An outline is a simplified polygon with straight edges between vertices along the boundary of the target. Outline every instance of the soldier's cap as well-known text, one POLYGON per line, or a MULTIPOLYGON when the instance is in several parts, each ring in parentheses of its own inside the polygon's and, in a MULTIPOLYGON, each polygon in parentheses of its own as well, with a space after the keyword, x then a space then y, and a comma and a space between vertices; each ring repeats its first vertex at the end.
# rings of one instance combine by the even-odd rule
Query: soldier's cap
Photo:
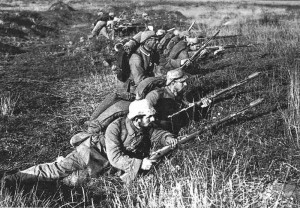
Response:
POLYGON ((187 38, 187 41, 191 44, 193 45, 196 44, 200 43, 200 40, 196 37, 194 38, 187 38))
POLYGON ((176 29, 173 31, 174 36, 175 35, 179 35, 180 33, 180 31, 176 29))
POLYGON ((172 70, 168 71, 166 76, 167 78, 166 84, 167 86, 171 84, 173 81, 184 82, 188 77, 183 71, 181 68, 179 68, 172 70))
POLYGON ((157 37, 154 31, 145 31, 141 34, 141 38, 140 43, 143 43, 147 40, 153 37, 156 38, 157 38, 157 37))
POLYGON ((130 102, 129 108, 129 112, 127 116, 130 119, 132 119, 136 117, 137 116, 148 116, 155 115, 156 112, 153 106, 152 107, 146 99, 142 99, 140 100, 136 100, 131 103, 130 102))
POLYGON ((166 32, 166 31, 162 29, 158 29, 160 30, 157 30, 156 35, 158 36, 162 36, 167 33, 166 32))
POLYGON ((115 15, 114 12, 109 12, 109 16, 114 16, 115 15))
POLYGON ((190 35, 188 31, 183 31, 179 33, 179 36, 182 37, 189 37, 190 35))
POLYGON ((143 14, 142 12, 142 17, 147 17, 148 15, 148 14, 144 12, 143 14))

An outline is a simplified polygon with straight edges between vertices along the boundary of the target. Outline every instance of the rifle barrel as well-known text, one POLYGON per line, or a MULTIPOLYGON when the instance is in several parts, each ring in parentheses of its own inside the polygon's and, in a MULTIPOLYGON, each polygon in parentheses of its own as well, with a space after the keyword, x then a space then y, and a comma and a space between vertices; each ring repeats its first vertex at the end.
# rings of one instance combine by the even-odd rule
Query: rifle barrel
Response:
MULTIPOLYGON (((256 72, 250 75, 246 78, 244 80, 240 81, 237 83, 226 88, 221 90, 218 92, 208 96, 205 98, 211 99, 211 100, 235 88, 247 83, 250 80, 257 77, 262 73, 260 72, 256 72)), ((172 118, 172 117, 181 113, 196 105, 200 105, 202 103, 201 99, 200 101, 192 103, 191 105, 185 108, 184 108, 177 112, 173 114, 168 116, 168 118, 172 118)))
POLYGON ((224 89, 210 96, 208 96, 209 99, 213 99, 224 93, 229 91, 235 88, 245 84, 250 80, 254 78, 259 76, 261 72, 256 72, 252 74, 248 76, 248 77, 241 81, 235 84, 231 85, 231 86, 224 89))
MULTIPOLYGON (((217 36, 215 39, 230 38, 232 38, 242 36, 241 34, 235 34, 237 35, 233 35, 221 36, 217 36)), ((201 38, 198 39, 202 40, 205 40, 211 38, 209 37, 205 37, 201 38)))
POLYGON ((187 31, 189 32, 192 28, 195 23, 195 22, 194 20, 190 26, 187 31))
MULTIPOLYGON (((244 114, 246 111, 253 107, 254 107, 262 102, 264 100, 261 98, 258 99, 252 102, 246 107, 245 108, 222 119, 218 121, 203 128, 202 129, 188 135, 181 137, 181 138, 178 142, 179 145, 184 143, 197 137, 197 136, 205 131, 217 126, 226 121, 231 119, 236 116, 244 114)), ((150 159, 156 160, 159 159, 173 150, 174 149, 170 147, 172 146, 166 146, 158 150, 151 154, 150 159)), ((126 173, 119 177, 121 177, 121 179, 125 179, 129 174, 130 173, 126 173)))
MULTIPOLYGON (((202 129, 188 135, 181 137, 181 138, 178 142, 179 145, 185 143, 190 140, 195 138, 200 134, 209 129, 211 129, 237 116, 242 115, 247 111, 252 108, 262 103, 264 99, 262 98, 260 98, 252 102, 246 107, 221 119, 217 122, 211 124, 203 128, 202 129)), ((150 158, 151 159, 158 159, 163 156, 169 152, 173 150, 170 146, 165 146, 152 154, 150 158)))

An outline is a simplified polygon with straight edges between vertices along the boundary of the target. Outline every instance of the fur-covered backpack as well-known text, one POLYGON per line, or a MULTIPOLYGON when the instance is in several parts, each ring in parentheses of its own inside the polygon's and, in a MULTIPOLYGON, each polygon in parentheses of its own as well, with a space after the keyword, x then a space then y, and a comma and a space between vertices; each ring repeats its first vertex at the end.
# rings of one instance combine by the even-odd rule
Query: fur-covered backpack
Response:
POLYGON ((143 99, 145 98, 147 94, 153 90, 164 87, 166 85, 166 81, 165 77, 148 77, 140 82, 136 88, 135 92, 136 96, 136 99, 143 99))
POLYGON ((121 81, 122 82, 126 82, 130 76, 131 70, 130 72, 129 60, 131 56, 138 48, 140 46, 141 32, 137 34, 130 40, 121 47, 118 48, 117 51, 116 55, 117 59, 117 65, 118 69, 117 74, 117 79, 121 81))
MULTIPOLYGON (((122 117, 128 114, 129 110, 129 105, 135 98, 130 96, 126 97, 116 93, 112 93, 107 96, 97 107, 91 116, 90 120, 86 122, 88 128, 86 132, 81 132, 75 135, 71 138, 70 143, 73 146, 77 146, 90 137, 94 135, 101 135, 100 140, 102 138, 107 127, 111 123, 118 118, 122 117)), ((102 143, 104 141, 99 141, 102 143)))

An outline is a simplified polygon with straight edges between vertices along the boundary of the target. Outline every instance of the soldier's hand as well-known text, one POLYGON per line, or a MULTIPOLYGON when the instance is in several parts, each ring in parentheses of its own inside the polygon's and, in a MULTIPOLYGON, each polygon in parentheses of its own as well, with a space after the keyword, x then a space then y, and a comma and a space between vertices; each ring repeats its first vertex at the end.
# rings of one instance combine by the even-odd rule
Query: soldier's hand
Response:
POLYGON ((202 105, 200 106, 203 108, 208 107, 212 102, 213 101, 207 98, 202 98, 201 101, 202 105))
POLYGON ((225 48, 221 46, 217 49, 219 50, 214 51, 214 54, 215 56, 221 54, 225 51, 225 48))
POLYGON ((205 49, 201 51, 199 57, 201 57, 205 56, 210 52, 206 49, 205 49))
POLYGON ((191 63, 189 59, 183 59, 180 61, 180 65, 183 66, 185 63, 188 67, 191 63))
POLYGON ((171 146, 171 148, 175 148, 178 142, 177 138, 173 137, 167 137, 166 140, 166 144, 171 146))
POLYGON ((141 169, 144 170, 150 170, 151 166, 152 168, 153 163, 157 162, 155 161, 157 160, 152 160, 148 158, 144 158, 142 162, 141 169))

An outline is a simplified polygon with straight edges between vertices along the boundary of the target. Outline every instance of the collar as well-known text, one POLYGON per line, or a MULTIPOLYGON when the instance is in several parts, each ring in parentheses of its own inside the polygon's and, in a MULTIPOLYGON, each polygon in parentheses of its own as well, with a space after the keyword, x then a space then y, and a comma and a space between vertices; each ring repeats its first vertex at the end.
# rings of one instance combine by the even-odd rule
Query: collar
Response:
POLYGON ((176 96, 174 94, 169 88, 167 85, 165 88, 164 86, 165 92, 170 98, 176 99, 175 98, 176 96))
POLYGON ((142 133, 142 130, 137 128, 137 127, 133 125, 133 123, 130 119, 126 117, 125 123, 127 131, 130 136, 134 136, 138 135, 142 133))
POLYGON ((140 52, 149 57, 150 55, 150 51, 149 51, 143 46, 140 47, 140 52))

